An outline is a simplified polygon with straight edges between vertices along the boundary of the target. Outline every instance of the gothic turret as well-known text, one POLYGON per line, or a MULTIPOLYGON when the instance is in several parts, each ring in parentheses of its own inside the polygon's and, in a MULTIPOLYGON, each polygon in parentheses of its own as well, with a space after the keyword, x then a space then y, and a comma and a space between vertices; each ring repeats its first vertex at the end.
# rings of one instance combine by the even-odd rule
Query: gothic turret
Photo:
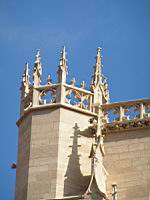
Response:
POLYGON ((75 78, 72 79, 70 84, 67 84, 67 67, 66 50, 64 46, 62 49, 57 72, 58 76, 58 80, 57 83, 52 82, 52 77, 48 75, 46 84, 42 84, 41 80, 42 72, 42 67, 40 54, 40 50, 37 50, 33 72, 33 84, 30 86, 29 79, 29 73, 28 64, 26 65, 23 77, 22 87, 23 91, 21 109, 22 111, 21 116, 18 122, 19 132, 19 141, 23 141, 19 145, 17 168, 16 199, 14 200, 21 200, 24 196, 24 200, 45 199, 62 199, 66 198, 71 199, 75 196, 77 200, 83 198, 86 200, 90 198, 86 191, 90 191, 93 193, 89 196, 96 195, 100 200, 106 197, 105 180, 105 174, 103 169, 103 155, 104 153, 99 150, 103 146, 101 130, 101 126, 100 109, 93 109, 94 102, 101 102, 102 93, 101 90, 102 81, 100 48, 98 47, 92 82, 92 91, 87 90, 84 80, 80 84, 76 84, 75 78), (88 122, 90 118, 97 120, 95 135, 86 136, 81 134, 81 130, 85 127, 88 128, 89 124, 88 122), (97 157, 93 157, 89 158, 91 150, 91 145, 98 148, 94 153, 97 157), (99 161, 99 168, 92 167, 91 162, 94 163, 96 159, 99 161), (96 182, 92 183, 92 178, 99 179, 101 176, 101 184, 96 179, 96 182), (94 170, 98 170, 98 174, 96 174, 94 170), (74 138, 73 143, 72 142, 72 137, 74 138), (25 165, 21 164, 25 161, 25 165), (96 188, 94 191, 92 187, 96 188), (92 184, 90 184, 90 179, 92 184), (87 189, 89 185, 89 190, 87 189))
POLYGON ((46 84, 41 83, 42 69, 39 49, 36 55, 33 72, 33 83, 30 84, 29 77, 29 67, 26 63, 23 75, 21 90, 21 112, 20 117, 17 123, 19 129, 18 150, 18 158, 16 164, 11 168, 16 168, 16 185, 15 200, 55 200, 82 200, 105 200, 112 197, 112 200, 121 199, 148 199, 149 195, 149 185, 148 180, 149 170, 149 156, 148 152, 150 144, 148 139, 150 126, 150 99, 143 99, 125 102, 109 103, 109 96, 108 85, 106 79, 102 73, 101 48, 97 48, 97 52, 91 84, 91 90, 87 90, 84 80, 79 85, 73 77, 70 83, 66 81, 67 75, 67 63, 65 46, 62 49, 57 72, 58 78, 57 82, 52 81, 52 77, 48 75, 46 84), (109 173, 109 177, 107 178, 108 174, 104 167, 105 165, 109 173), (114 189, 111 194, 111 184, 114 189), (117 182, 117 184, 112 185, 112 182, 117 182))

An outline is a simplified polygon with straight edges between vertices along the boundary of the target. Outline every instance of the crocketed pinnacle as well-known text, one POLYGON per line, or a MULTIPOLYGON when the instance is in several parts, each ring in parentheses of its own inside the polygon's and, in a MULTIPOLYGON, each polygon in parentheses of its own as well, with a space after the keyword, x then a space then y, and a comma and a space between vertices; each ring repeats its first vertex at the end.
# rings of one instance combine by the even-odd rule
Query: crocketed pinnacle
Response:
POLYGON ((37 51, 35 59, 35 64, 38 63, 40 63, 41 59, 40 54, 40 49, 37 49, 37 51))
POLYGON ((23 86, 28 85, 30 84, 29 79, 30 75, 29 77, 29 64, 27 63, 25 63, 24 72, 22 78, 22 83, 25 85, 23 86))
POLYGON ((40 49, 38 49, 36 54, 34 66, 34 70, 33 74, 34 84, 39 84, 41 81, 42 69, 41 60, 40 53, 40 49))
POLYGON ((65 46, 63 46, 62 51, 62 58, 65 59, 66 59, 66 50, 65 46))
POLYGON ((67 64, 66 53, 66 49, 64 45, 61 52, 60 63, 59 68, 61 68, 63 70, 67 73, 67 64))
POLYGON ((91 85, 92 87, 96 87, 97 85, 101 83, 101 66, 102 68, 101 59, 101 49, 99 46, 97 49, 96 62, 94 68, 94 73, 92 77, 92 81, 91 85))
POLYGON ((29 71, 29 67, 28 63, 25 63, 24 72, 22 76, 22 84, 21 89, 24 93, 24 97, 25 96, 28 94, 30 86, 30 84, 29 77, 30 79, 29 71))
POLYGON ((97 49, 96 62, 96 66, 97 64, 100 68, 101 62, 101 48, 99 46, 97 49))

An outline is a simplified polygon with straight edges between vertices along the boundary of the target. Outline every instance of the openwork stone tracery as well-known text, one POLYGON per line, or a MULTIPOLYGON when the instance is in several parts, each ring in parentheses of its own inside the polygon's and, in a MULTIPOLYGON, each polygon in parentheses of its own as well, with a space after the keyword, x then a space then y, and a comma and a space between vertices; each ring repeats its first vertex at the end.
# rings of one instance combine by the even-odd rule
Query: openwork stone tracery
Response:
POLYGON ((98 109, 101 109, 101 118, 103 123, 102 127, 104 132, 120 130, 124 130, 130 128, 137 128, 150 126, 150 99, 146 99, 127 102, 115 103, 109 103, 109 94, 108 85, 106 77, 102 73, 101 48, 97 49, 96 61, 94 67, 94 74, 93 72, 90 88, 88 91, 86 87, 84 80, 78 88, 74 77, 69 84, 66 83, 68 71, 65 46, 63 47, 57 72, 58 76, 58 83, 52 83, 51 75, 48 75, 47 84, 43 85, 41 80, 42 74, 42 67, 40 54, 40 50, 37 50, 34 66, 33 75, 33 84, 30 83, 29 67, 28 62, 25 66, 22 82, 21 89, 21 98, 22 102, 21 107, 21 112, 22 116, 26 111, 35 107, 46 106, 58 104, 63 104, 70 106, 75 109, 81 109, 98 115, 98 109), (100 107, 97 109, 97 105, 100 107))

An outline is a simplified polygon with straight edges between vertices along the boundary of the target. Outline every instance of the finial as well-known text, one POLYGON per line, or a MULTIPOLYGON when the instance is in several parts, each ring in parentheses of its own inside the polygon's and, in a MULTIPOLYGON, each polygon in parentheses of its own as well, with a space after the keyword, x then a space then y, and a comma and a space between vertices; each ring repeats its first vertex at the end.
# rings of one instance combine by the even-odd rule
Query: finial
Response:
POLYGON ((85 85, 86 87, 85 82, 86 81, 82 81, 80 85, 81 88, 84 89, 85 89, 85 85))
POLYGON ((62 48, 62 58, 65 59, 66 59, 66 49, 64 45, 62 48))
POLYGON ((41 59, 40 54, 40 49, 37 49, 37 51, 35 59, 35 63, 40 63, 41 59))
POLYGON ((24 72, 22 77, 23 77, 22 81, 23 83, 27 83, 29 80, 29 64, 27 63, 25 63, 24 72))
POLYGON ((72 86, 75 86, 76 82, 75 78, 73 77, 70 83, 72 86))
POLYGON ((48 75, 47 79, 47 83, 48 85, 52 84, 52 82, 51 75, 48 75))
POLYGON ((101 49, 99 46, 97 49, 96 62, 94 68, 94 73, 92 77, 91 88, 92 92, 98 84, 101 84, 102 80, 101 81, 102 77, 101 68, 102 67, 101 60, 101 49))
POLYGON ((98 67, 101 67, 101 47, 98 47, 97 50, 96 61, 96 65, 98 65, 98 67))
POLYGON ((65 70, 67 74, 67 64, 66 53, 66 49, 64 45, 62 48, 60 60, 60 65, 61 69, 65 70))
POLYGON ((40 53, 40 49, 37 49, 36 57, 35 57, 34 72, 33 73, 34 85, 39 85, 41 81, 42 69, 41 60, 40 53))

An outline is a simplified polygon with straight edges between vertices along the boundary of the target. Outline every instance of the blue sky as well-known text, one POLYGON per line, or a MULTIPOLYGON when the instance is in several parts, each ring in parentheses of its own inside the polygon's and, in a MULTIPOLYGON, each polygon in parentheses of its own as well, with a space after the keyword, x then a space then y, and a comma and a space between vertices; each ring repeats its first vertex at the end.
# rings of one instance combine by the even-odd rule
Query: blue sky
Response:
POLYGON ((103 69, 104 73, 108 78, 110 92, 111 102, 150 97, 150 11, 150 0, 144 0, 78 0, 74 1, 68 0, 34 0, 30 1, 14 0, 0 0, 0 72, 1 96, 0 100, 1 110, 1 121, 0 170, 0 199, 5 200, 12 200, 14 195, 15 179, 15 171, 11 170, 10 166, 12 162, 16 161, 18 131, 15 123, 19 116, 19 90, 24 63, 28 61, 32 72, 36 49, 40 47, 43 67, 43 84, 48 74, 52 75, 54 82, 56 79, 56 74, 61 48, 64 44, 67 48, 68 68, 69 72, 68 81, 75 75, 78 85, 83 79, 89 86, 92 73, 92 68, 95 62, 96 48, 102 46, 103 63, 104 67, 103 69))

